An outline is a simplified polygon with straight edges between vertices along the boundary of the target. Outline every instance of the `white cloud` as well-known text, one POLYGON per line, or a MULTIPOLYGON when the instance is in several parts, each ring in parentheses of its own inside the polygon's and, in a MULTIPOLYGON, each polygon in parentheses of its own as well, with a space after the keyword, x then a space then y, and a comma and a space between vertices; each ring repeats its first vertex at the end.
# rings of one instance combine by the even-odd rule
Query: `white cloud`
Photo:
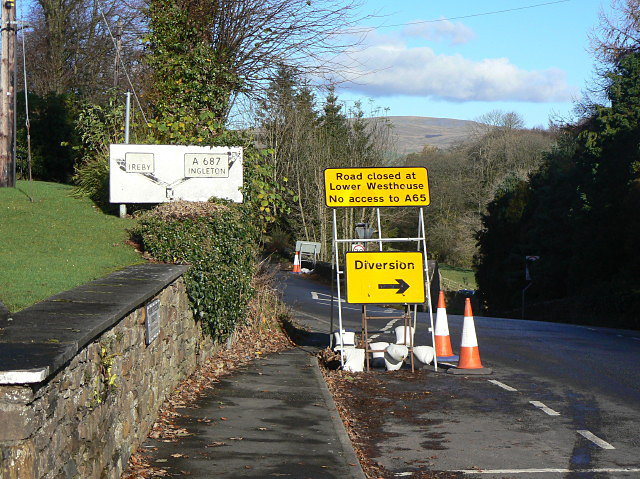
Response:
POLYGON ((402 35, 406 37, 418 37, 433 42, 438 42, 447 41, 454 45, 458 45, 466 43, 474 37, 474 33, 472 29, 461 23, 456 23, 443 19, 441 21, 421 23, 417 21, 406 26, 402 31, 402 35))
POLYGON ((400 95, 429 97, 435 99, 461 102, 472 101, 516 101, 537 102, 570 101, 574 92, 567 84, 565 72, 555 68, 531 71, 524 70, 514 65, 507 58, 492 58, 476 61, 465 58, 461 55, 438 55, 429 47, 409 48, 397 38, 387 38, 386 43, 381 37, 377 37, 370 47, 357 55, 353 81, 343 85, 354 91, 375 97, 400 95))

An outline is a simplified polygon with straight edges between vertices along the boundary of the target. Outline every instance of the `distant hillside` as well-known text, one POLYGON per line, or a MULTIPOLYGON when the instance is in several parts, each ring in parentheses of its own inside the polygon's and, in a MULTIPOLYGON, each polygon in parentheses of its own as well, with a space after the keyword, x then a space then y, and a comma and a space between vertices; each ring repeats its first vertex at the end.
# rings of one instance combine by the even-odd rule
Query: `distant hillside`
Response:
POLYGON ((411 116, 391 116, 386 118, 394 125, 393 134, 397 141, 396 148, 399 155, 421 151, 425 144, 432 145, 441 148, 446 148, 457 142, 463 140, 468 136, 470 128, 476 123, 472 121, 443 118, 438 118, 411 116))

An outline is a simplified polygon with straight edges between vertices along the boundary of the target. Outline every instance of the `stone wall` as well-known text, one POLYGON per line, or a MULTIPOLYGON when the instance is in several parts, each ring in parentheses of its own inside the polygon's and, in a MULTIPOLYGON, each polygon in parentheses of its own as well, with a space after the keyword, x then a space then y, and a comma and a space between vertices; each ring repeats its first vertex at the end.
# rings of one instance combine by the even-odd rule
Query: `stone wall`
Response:
POLYGON ((181 274, 186 268, 166 265, 139 265, 55 297, 18 313, 0 324, 0 351, 8 352, 10 356, 0 352, 0 479, 29 478, 119 478, 126 466, 129 456, 147 436, 163 401, 179 382, 195 370, 196 366, 210 356, 214 348, 212 341, 204 336, 191 314, 181 274), (160 333, 148 346, 145 341, 146 305, 156 298, 160 300, 160 333), (125 297, 120 318, 114 316, 116 297, 125 297), (10 352, 26 350, 21 368, 20 357, 10 352), (31 342, 24 336, 31 329, 31 342), (37 316, 40 316, 41 326, 37 328, 37 316))

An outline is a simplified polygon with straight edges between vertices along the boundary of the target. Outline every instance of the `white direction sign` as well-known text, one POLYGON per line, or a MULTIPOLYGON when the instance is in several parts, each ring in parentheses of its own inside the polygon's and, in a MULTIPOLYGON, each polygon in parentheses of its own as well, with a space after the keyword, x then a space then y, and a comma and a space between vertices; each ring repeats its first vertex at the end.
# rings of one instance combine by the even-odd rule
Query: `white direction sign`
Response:
POLYGON ((110 149, 110 203, 161 203, 175 200, 206 201, 212 197, 227 199, 241 203, 243 199, 240 189, 243 184, 243 152, 241 147, 214 147, 192 146, 111 144, 110 149))

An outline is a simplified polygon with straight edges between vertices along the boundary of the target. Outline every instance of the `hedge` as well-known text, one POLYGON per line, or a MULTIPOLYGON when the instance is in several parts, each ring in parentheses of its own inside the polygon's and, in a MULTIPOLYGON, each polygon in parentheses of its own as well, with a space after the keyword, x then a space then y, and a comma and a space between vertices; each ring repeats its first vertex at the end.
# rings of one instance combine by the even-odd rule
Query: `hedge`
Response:
POLYGON ((259 230, 244 206, 217 200, 206 203, 196 203, 180 202, 165 204, 141 215, 133 234, 142 244, 143 249, 158 261, 192 265, 184 277, 191 307, 195 318, 202 323, 203 330, 219 341, 225 340, 246 317, 248 302, 253 294, 251 282, 256 266, 257 249, 259 230))

